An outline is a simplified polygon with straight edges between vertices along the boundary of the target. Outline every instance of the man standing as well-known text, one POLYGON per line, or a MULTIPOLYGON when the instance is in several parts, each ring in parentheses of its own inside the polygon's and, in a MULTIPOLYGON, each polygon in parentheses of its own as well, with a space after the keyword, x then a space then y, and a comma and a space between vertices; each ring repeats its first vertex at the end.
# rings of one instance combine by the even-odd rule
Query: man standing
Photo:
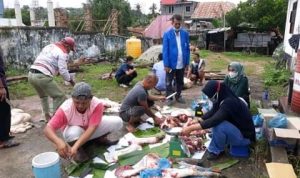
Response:
POLYGON ((154 74, 149 74, 144 78, 142 82, 137 83, 129 92, 123 101, 120 108, 120 112, 119 114, 123 121, 127 123, 126 127, 129 132, 133 132, 135 130, 135 126, 139 124, 141 122, 141 118, 140 117, 145 114, 146 114, 150 117, 152 117, 157 125, 161 124, 163 122, 162 118, 157 117, 151 110, 150 106, 154 105, 154 101, 163 100, 165 100, 165 96, 156 96, 150 95, 148 94, 148 90, 152 89, 157 83, 158 79, 157 78, 154 74))
MULTIPOLYGON (((190 57, 189 40, 189 36, 188 32, 181 28, 182 16, 176 14, 171 18, 173 27, 168 31, 164 33, 163 40, 163 59, 166 72, 166 83, 167 89, 166 96, 170 96, 173 92, 173 88, 172 84, 175 76, 176 92, 177 92, 175 96, 176 101, 180 103, 185 103, 185 100, 182 98, 181 93, 184 83, 184 73, 185 69, 189 64, 190 57)), ((169 99, 167 102, 168 106, 172 104, 172 99, 169 99)))
POLYGON ((9 104, 9 97, 8 88, 7 88, 5 75, 3 58, 2 51, 0 48, 0 114, 1 112, 0 121, 0 149, 4 148, 8 148, 19 145, 19 143, 13 141, 12 139, 13 137, 8 133, 10 133, 11 119, 11 108, 9 104))
POLYGON ((60 105, 66 98, 64 94, 58 86, 54 80, 53 77, 58 74, 62 76, 65 81, 70 82, 74 86, 75 84, 67 68, 67 62, 69 57, 68 55, 70 52, 75 50, 75 42, 73 38, 69 37, 66 37, 60 41, 56 43, 45 46, 40 53, 30 68, 28 78, 29 83, 32 85, 37 92, 41 100, 44 114, 47 121, 51 118, 50 110, 49 108, 48 97, 51 97, 53 100, 53 111, 55 112, 60 105))

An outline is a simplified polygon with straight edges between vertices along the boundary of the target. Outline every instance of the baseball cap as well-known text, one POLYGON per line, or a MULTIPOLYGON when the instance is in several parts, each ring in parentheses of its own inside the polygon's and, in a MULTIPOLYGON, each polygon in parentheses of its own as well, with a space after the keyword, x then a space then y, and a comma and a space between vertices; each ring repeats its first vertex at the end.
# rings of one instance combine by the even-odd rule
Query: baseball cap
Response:
POLYGON ((76 83, 73 89, 71 96, 74 97, 82 97, 80 96, 87 98, 88 98, 92 97, 91 88, 92 87, 88 84, 84 82, 78 82, 80 83, 76 83))
POLYGON ((61 41, 71 47, 71 50, 75 52, 75 42, 74 38, 70 37, 66 37, 61 40, 61 41))

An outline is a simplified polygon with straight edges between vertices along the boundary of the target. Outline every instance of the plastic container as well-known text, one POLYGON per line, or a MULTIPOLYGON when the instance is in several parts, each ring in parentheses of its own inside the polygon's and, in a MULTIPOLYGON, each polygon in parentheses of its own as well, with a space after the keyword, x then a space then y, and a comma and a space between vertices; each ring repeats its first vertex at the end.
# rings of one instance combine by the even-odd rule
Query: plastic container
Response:
POLYGON ((46 153, 42 153, 36 156, 32 159, 32 167, 35 178, 61 178, 60 161, 60 159, 58 154, 54 152, 44 152, 46 153))
POLYGON ((126 52, 127 56, 131 56, 136 59, 137 58, 141 55, 142 51, 142 49, 141 40, 136 38, 136 36, 135 38, 134 36, 126 40, 126 52))
POLYGON ((249 152, 249 147, 248 145, 246 146, 230 146, 230 155, 236 157, 246 158, 249 157, 250 153, 249 152))

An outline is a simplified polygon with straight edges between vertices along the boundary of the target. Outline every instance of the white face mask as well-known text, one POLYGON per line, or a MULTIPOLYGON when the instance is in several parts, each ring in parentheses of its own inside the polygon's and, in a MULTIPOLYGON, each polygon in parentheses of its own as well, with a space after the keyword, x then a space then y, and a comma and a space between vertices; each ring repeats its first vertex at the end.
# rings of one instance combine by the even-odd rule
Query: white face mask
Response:
POLYGON ((229 72, 229 76, 230 78, 234 78, 239 74, 236 72, 231 72, 233 71, 229 72))

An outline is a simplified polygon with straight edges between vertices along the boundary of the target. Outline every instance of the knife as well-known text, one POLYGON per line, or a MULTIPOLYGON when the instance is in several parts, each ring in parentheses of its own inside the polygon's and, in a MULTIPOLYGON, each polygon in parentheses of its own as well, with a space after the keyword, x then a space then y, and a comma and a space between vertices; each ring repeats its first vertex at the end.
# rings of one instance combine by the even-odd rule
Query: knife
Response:
POLYGON ((166 101, 167 100, 171 98, 177 94, 177 92, 174 92, 174 93, 166 97, 166 101))

